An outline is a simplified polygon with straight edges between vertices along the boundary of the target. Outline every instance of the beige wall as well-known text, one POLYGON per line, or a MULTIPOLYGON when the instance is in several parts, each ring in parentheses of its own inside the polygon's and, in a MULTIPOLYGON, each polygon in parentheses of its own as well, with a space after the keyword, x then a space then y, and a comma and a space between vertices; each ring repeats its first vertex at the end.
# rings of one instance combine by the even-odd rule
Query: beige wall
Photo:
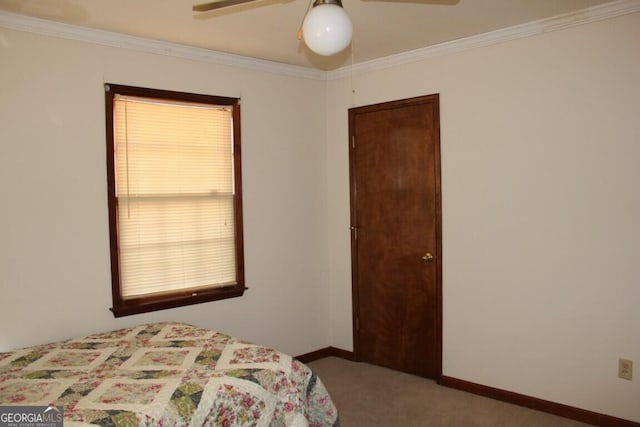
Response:
POLYGON ((632 358, 640 366, 640 188, 640 13, 623 17, 370 72, 331 81, 328 88, 328 196, 331 300, 333 345, 351 350, 351 312, 347 127, 347 108, 434 93, 440 93, 441 119, 443 225, 443 369, 445 375, 640 422, 640 375, 631 382, 616 378, 618 357, 632 358))
POLYGON ((640 242, 640 167, 640 81, 640 15, 636 14, 556 32, 363 73, 355 72, 351 78, 320 81, 73 41, 0 28, 0 196, 0 351, 155 320, 183 320, 299 354, 331 345, 352 350, 347 129, 347 108, 432 93, 441 95, 444 278, 444 374, 450 376, 640 422, 639 383, 616 379, 618 356, 639 360, 640 242), (242 97, 246 276, 250 291, 242 298, 117 319, 111 315, 102 82, 242 97))
POLYGON ((0 351, 138 323, 161 320, 184 321, 230 333, 297 355, 330 345, 330 336, 327 277, 326 170, 323 120, 325 83, 320 80, 297 78, 43 36, 0 28, 0 193, 2 197, 0 221, 0 351), (250 290, 241 298, 116 319, 108 309, 111 305, 106 186, 103 82, 108 82, 242 98, 242 137, 246 279, 250 290))

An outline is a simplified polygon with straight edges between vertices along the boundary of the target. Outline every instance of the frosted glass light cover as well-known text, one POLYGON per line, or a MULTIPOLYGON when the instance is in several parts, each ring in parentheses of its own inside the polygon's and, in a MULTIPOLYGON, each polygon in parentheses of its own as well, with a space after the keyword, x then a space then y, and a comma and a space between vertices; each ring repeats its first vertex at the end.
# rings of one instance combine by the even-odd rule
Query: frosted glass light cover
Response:
POLYGON ((330 56, 339 52, 346 48, 351 41, 352 35, 352 24, 348 15, 341 6, 331 4, 323 4, 313 8, 305 17, 302 28, 304 41, 311 50, 320 55, 326 56, 330 56))

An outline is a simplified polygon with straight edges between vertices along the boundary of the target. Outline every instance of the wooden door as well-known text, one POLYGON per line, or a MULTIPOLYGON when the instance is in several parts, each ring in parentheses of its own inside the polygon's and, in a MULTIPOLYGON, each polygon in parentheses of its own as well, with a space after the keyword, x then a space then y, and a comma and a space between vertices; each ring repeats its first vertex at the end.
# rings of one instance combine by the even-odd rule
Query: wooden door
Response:
POLYGON ((349 109, 353 295, 354 331, 354 353, 358 360, 430 378, 440 379, 442 367, 441 227, 440 166, 439 145, 439 95, 421 97, 349 109))

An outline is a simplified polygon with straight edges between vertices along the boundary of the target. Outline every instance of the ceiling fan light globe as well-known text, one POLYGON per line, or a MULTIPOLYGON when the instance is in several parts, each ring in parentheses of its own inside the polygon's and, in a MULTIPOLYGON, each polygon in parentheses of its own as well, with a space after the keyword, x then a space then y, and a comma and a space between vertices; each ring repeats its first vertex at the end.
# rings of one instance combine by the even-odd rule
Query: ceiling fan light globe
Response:
POLYGON ((352 24, 348 15, 341 6, 333 4, 322 4, 313 8, 306 16, 303 22, 302 28, 304 41, 311 50, 320 55, 327 56, 333 55, 343 50, 350 44, 352 36, 352 24))

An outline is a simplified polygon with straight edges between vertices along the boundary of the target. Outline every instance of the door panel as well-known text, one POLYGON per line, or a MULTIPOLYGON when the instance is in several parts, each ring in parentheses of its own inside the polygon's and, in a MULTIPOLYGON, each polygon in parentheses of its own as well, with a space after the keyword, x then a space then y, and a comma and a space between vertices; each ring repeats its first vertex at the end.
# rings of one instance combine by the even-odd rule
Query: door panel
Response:
POLYGON ((351 142, 350 159, 353 282, 354 298, 354 337, 356 357, 367 362, 427 377, 438 378, 441 374, 441 255, 439 137, 439 116, 438 95, 349 109, 351 142), (433 259, 422 260, 427 251, 433 255, 433 259))

